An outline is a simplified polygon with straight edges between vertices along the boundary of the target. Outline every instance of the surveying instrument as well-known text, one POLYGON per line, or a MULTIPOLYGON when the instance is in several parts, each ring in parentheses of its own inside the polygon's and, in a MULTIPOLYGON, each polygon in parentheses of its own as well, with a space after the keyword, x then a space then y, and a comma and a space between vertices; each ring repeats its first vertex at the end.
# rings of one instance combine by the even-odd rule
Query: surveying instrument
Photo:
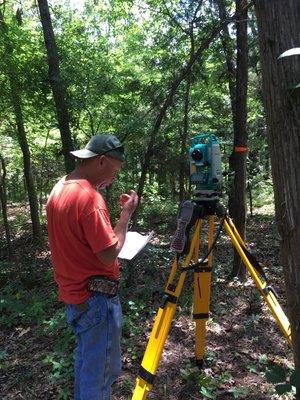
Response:
POLYGON ((157 312, 153 326, 136 381, 136 385, 133 393, 132 400, 142 400, 146 398, 153 385, 154 380, 163 349, 183 286, 188 271, 194 271, 193 288, 193 318, 195 322, 195 355, 196 363, 201 370, 203 366, 205 344, 206 324, 209 317, 212 265, 212 251, 222 229, 226 230, 233 246, 238 253, 252 278, 256 286, 274 317, 280 329, 291 346, 291 331, 288 319, 278 302, 276 292, 269 283, 261 265, 249 251, 225 209, 219 202, 222 184, 221 154, 218 140, 216 136, 210 133, 201 133, 192 138, 191 145, 189 149, 190 175, 191 184, 196 185, 195 199, 182 202, 180 206, 177 218, 177 228, 171 243, 171 247, 176 253, 164 291, 162 302, 157 312), (207 236, 207 253, 200 258, 199 253, 201 242, 201 229, 205 219, 208 223, 207 236), (215 221, 217 216, 220 220, 218 231, 214 237, 215 221), (193 229, 192 239, 189 241, 189 233, 193 229))

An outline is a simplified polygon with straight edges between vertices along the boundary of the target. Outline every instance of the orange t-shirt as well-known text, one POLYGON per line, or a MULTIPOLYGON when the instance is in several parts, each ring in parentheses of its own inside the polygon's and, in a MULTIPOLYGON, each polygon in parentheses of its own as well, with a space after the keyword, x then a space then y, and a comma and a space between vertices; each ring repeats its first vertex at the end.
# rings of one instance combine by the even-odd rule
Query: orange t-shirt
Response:
POLYGON ((111 226, 105 202, 101 195, 84 179, 66 181, 64 176, 54 187, 47 202, 46 210, 48 234, 52 261, 54 268, 54 276, 59 288, 59 299, 69 304, 78 304, 85 301, 91 294, 87 289, 87 282, 89 277, 95 275, 101 275, 116 279, 119 277, 119 264, 117 258, 111 267, 101 263, 95 254, 115 244, 118 240, 111 226))

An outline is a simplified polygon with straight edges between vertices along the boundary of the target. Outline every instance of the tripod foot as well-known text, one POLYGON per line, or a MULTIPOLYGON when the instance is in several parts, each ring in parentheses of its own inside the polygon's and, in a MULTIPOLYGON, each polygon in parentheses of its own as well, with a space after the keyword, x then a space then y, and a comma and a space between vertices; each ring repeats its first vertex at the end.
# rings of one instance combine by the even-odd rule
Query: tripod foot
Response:
POLYGON ((200 369, 198 370, 202 370, 204 366, 204 360, 202 359, 197 359, 195 360, 196 366, 200 369))

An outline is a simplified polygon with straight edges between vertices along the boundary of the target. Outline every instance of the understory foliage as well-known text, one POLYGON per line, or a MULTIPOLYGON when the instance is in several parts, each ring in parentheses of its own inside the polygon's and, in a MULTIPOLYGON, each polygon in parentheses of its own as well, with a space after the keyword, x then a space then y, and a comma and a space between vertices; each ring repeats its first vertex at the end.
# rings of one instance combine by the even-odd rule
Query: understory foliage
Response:
MULTIPOLYGON (((219 238, 214 254, 211 302, 211 315, 207 325, 207 340, 205 348, 205 368, 200 372, 194 361, 194 326, 192 318, 192 273, 188 275, 162 356, 155 383, 149 397, 154 400, 197 398, 222 400, 237 399, 278 399, 276 393, 285 393, 286 399, 291 399, 295 388, 299 383, 299 375, 293 370, 292 356, 284 339, 251 280, 244 286, 237 281, 229 283, 226 278, 231 270, 232 251, 225 233, 219 238)), ((0 261, 1 298, 0 303, 0 344, 1 398, 8 400, 16 398, 19 392, 24 398, 33 399, 37 396, 53 400, 67 400, 72 398, 73 382, 73 360, 74 338, 70 328, 66 325, 64 308, 57 300, 57 290, 52 277, 50 254, 47 247, 34 244, 30 238, 27 224, 19 222, 20 236, 14 240, 16 253, 15 262, 0 261), (24 245, 28 249, 25 256, 23 252, 24 245)), ((130 400, 140 363, 144 353, 147 339, 153 326, 153 318, 163 298, 163 287, 170 271, 173 254, 169 248, 170 233, 175 225, 175 214, 168 214, 165 221, 170 232, 162 234, 156 231, 152 244, 132 263, 122 261, 122 275, 120 296, 123 309, 122 355, 123 373, 113 392, 113 399, 130 400)), ((281 269, 279 265, 278 243, 274 239, 276 230, 272 215, 263 208, 249 222, 249 240, 258 258, 266 260, 266 272, 276 290, 283 305, 285 296, 281 283, 281 269)))

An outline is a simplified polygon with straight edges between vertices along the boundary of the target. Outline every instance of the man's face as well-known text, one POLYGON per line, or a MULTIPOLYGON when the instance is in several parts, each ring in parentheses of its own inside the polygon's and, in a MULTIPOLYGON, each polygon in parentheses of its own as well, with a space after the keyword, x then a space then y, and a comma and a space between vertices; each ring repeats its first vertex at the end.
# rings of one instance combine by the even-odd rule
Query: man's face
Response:
POLYGON ((101 178, 99 176, 99 186, 101 187, 105 187, 111 184, 116 178, 117 173, 121 167, 123 162, 119 160, 105 155, 103 156, 102 157, 101 155, 99 169, 100 167, 102 171, 101 178))

